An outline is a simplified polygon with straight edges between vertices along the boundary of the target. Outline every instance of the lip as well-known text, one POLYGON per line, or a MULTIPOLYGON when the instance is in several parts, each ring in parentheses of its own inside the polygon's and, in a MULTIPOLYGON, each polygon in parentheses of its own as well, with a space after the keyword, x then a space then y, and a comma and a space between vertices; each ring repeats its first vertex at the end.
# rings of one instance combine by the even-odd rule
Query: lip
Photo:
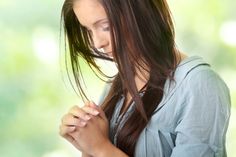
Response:
POLYGON ((105 54, 108 54, 108 56, 112 56, 112 52, 108 52, 105 54))

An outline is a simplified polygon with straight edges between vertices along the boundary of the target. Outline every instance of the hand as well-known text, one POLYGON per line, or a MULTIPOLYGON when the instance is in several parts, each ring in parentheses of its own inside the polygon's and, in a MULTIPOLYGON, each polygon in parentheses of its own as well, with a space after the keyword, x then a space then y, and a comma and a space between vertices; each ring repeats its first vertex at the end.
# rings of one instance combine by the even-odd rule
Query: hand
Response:
POLYGON ((85 126, 83 127, 76 127, 76 131, 68 134, 75 140, 73 141, 74 145, 79 145, 82 151, 88 153, 89 155, 96 156, 97 152, 98 152, 102 149, 104 149, 102 147, 110 143, 108 135, 109 130, 108 121, 105 115, 105 114, 101 108, 92 103, 90 103, 89 107, 98 111, 99 111, 99 115, 95 116, 91 116, 91 119, 87 121, 85 126))
MULTIPOLYGON (((91 127, 92 126, 88 127, 91 129, 85 129, 87 130, 91 130, 88 132, 91 132, 99 130, 100 132, 100 136, 105 136, 108 141, 108 122, 106 117, 104 113, 101 108, 97 106, 93 103, 86 103, 84 107, 81 108, 77 106, 72 107, 67 114, 63 116, 62 121, 62 123, 60 127, 60 135, 66 139, 71 143, 78 149, 84 153, 82 154, 87 154, 83 152, 83 145, 81 148, 81 143, 85 144, 84 143, 80 138, 80 136, 86 136, 81 129, 86 130, 81 128, 87 128, 88 123, 90 123, 89 125, 94 125, 92 130, 91 127)), ((94 141, 94 139, 90 140, 88 141, 94 141)), ((95 136, 95 140, 96 138, 98 136, 95 136)), ((84 149, 87 150, 89 149, 84 149)))
POLYGON ((76 130, 76 127, 83 127, 86 125, 86 121, 88 121, 91 117, 91 115, 95 116, 99 114, 98 110, 97 113, 94 109, 87 107, 89 106, 89 102, 86 102, 83 108, 81 108, 77 106, 73 106, 69 111, 69 112, 62 117, 60 128, 60 135, 70 142, 71 143, 79 150, 81 150, 80 146, 77 144, 72 141, 74 141, 73 137, 68 134, 76 130))

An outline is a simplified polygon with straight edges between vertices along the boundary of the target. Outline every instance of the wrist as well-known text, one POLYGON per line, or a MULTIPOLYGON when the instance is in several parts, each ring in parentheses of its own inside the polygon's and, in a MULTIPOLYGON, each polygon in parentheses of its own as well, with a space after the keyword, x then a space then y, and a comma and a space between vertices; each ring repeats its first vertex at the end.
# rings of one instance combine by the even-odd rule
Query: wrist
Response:
POLYGON ((82 156, 80 157, 92 157, 92 156, 84 152, 82 152, 82 156))
POLYGON ((119 157, 128 157, 128 155, 127 155, 118 148, 115 146, 108 140, 106 143, 102 144, 100 148, 96 150, 93 156, 100 157, 112 157, 110 156, 119 157))
POLYGON ((109 156, 109 151, 113 151, 111 150, 115 148, 112 147, 114 147, 110 141, 109 140, 104 143, 100 145, 101 146, 97 148, 97 151, 96 149, 93 156, 100 157, 104 157, 109 156))

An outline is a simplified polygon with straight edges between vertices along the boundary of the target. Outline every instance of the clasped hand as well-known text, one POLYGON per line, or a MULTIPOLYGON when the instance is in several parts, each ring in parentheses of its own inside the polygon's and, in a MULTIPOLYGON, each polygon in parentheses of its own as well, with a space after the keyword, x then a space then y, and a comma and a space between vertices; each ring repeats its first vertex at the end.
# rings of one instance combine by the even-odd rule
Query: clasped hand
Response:
POLYGON ((71 143, 79 150, 83 153, 93 156, 96 155, 97 152, 102 149, 101 147, 110 142, 109 139, 108 134, 109 130, 108 121, 105 114, 101 108, 93 103, 94 102, 88 102, 82 107, 75 106, 70 109, 69 112, 62 117, 62 121, 60 127, 60 135, 70 142, 71 143))

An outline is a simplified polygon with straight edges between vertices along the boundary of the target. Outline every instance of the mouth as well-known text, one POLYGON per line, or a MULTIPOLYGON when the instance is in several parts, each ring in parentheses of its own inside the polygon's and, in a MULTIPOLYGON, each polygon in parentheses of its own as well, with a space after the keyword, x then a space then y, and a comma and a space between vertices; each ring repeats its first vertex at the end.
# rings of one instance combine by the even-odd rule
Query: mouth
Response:
POLYGON ((106 52, 107 56, 112 57, 113 57, 113 56, 112 52, 106 52))
MULTIPOLYGON (((108 51, 107 53, 104 49, 97 49, 97 54, 107 58, 109 60, 113 61, 113 56, 112 51, 108 51)), ((96 54, 96 49, 95 52, 96 54)))

